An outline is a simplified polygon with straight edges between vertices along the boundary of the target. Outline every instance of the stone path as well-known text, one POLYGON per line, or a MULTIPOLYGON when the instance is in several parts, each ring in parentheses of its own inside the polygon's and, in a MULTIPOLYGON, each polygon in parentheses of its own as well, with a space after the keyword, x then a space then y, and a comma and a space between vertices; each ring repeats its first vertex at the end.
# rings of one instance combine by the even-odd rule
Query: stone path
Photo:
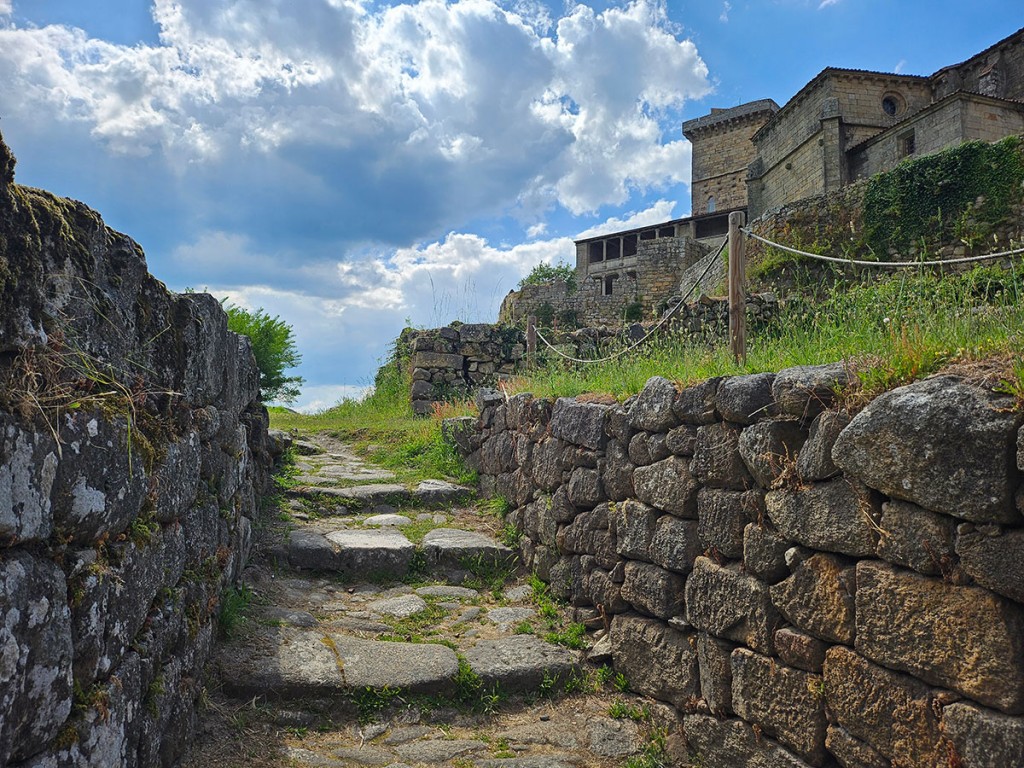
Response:
POLYGON ((242 766, 441 768, 610 768, 624 765, 644 748, 652 723, 672 716, 647 703, 648 720, 610 717, 613 702, 636 715, 643 703, 599 685, 597 669, 580 652, 547 642, 532 590, 517 572, 515 553, 494 537, 500 521, 467 505, 472 492, 438 480, 409 488, 397 483, 392 472, 366 466, 346 445, 324 435, 296 441, 298 478, 284 505, 290 519, 263 531, 244 581, 254 596, 239 634, 220 646, 211 665, 208 706, 188 768, 242 766))

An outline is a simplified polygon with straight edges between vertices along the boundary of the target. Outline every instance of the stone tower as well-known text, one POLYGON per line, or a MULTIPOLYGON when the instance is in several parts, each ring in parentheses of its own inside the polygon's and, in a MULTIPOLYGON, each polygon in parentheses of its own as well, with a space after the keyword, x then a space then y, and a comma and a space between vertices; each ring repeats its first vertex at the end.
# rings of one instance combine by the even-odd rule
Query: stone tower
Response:
POLYGON ((694 216, 747 207, 746 179, 749 165, 754 159, 756 154, 751 138, 780 108, 772 99, 762 99, 727 109, 712 108, 711 114, 685 122, 682 126, 683 134, 692 144, 691 213, 694 216))

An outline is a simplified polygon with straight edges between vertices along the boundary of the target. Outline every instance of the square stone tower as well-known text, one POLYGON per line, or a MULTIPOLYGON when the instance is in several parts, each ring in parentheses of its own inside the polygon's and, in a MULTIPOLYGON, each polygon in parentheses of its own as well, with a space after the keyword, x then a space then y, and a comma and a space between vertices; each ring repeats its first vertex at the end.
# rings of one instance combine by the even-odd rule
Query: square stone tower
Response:
POLYGON ((693 216, 747 207, 746 179, 749 165, 757 154, 751 138, 780 108, 772 99, 762 99, 727 109, 712 108, 711 114, 682 123, 682 133, 692 144, 691 211, 693 216))

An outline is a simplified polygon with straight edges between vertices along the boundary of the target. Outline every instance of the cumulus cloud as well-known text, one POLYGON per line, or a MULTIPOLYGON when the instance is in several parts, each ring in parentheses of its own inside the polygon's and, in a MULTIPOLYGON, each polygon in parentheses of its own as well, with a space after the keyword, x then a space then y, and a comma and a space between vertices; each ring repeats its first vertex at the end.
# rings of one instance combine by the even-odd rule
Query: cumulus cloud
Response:
POLYGON ((12 0, 0 0, 0 16, 5 15, 10 15, 12 12, 12 0))
POLYGON ((0 88, 5 107, 83 126, 112 153, 161 156, 182 174, 192 165, 281 164, 303 183, 322 186, 340 207, 359 214, 358 198, 375 200, 383 189, 402 187, 435 197, 419 227, 422 234, 453 219, 531 199, 557 202, 577 213, 624 201, 630 192, 686 181, 689 145, 683 140, 662 141, 674 121, 665 119, 666 112, 709 91, 707 71, 693 44, 680 37, 659 3, 643 0, 601 11, 579 4, 555 21, 543 4, 524 0, 503 7, 490 0, 433 0, 379 7, 348 0, 155 0, 152 13, 161 33, 157 45, 120 46, 91 38, 81 30, 57 26, 0 29, 0 88))
POLYGON ((634 229, 665 222, 674 219, 675 201, 659 200, 647 209, 638 212, 630 213, 623 217, 611 217, 604 222, 588 229, 578 234, 576 239, 584 239, 625 230, 634 229))

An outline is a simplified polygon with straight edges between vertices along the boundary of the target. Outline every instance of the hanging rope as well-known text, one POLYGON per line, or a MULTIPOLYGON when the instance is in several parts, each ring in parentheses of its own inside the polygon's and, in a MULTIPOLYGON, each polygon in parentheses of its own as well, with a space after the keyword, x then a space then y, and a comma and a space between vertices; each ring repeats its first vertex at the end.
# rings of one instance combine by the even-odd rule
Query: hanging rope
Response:
POLYGON ((586 364, 607 362, 622 356, 643 344, 665 325, 668 321, 672 319, 693 292, 701 283, 718 260, 728 241, 724 240, 719 248, 709 260, 704 270, 687 292, 680 300, 671 311, 664 315, 662 319, 642 338, 633 344, 611 355, 596 359, 583 359, 570 356, 563 353, 551 344, 543 335, 539 328, 535 329, 539 339, 558 356, 569 361, 586 364))
POLYGON ((872 261, 832 257, 813 253, 782 245, 755 234, 747 228, 740 228, 744 234, 769 246, 793 254, 827 262, 863 266, 890 268, 937 266, 978 262, 997 259, 1024 253, 1024 248, 1011 250, 979 256, 940 260, 904 262, 890 262, 872 261))

